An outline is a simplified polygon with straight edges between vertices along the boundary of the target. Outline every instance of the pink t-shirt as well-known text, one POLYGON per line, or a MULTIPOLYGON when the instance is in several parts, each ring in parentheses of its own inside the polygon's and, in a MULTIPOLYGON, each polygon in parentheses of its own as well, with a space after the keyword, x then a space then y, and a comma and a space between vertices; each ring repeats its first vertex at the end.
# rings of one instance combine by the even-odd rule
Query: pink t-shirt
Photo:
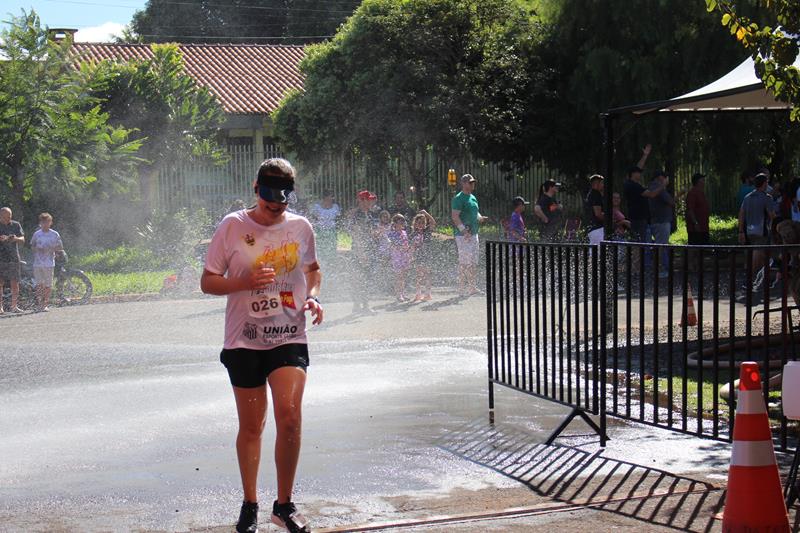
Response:
POLYGON ((227 215, 222 221, 215 232, 208 250, 205 267, 209 272, 230 277, 245 277, 260 263, 276 269, 276 281, 263 290, 235 292, 227 296, 224 348, 270 349, 288 343, 306 343, 306 319, 303 310, 307 294, 304 268, 317 261, 314 234, 311 224, 304 217, 286 212, 284 222, 273 226, 263 226, 253 221, 244 209, 227 215))

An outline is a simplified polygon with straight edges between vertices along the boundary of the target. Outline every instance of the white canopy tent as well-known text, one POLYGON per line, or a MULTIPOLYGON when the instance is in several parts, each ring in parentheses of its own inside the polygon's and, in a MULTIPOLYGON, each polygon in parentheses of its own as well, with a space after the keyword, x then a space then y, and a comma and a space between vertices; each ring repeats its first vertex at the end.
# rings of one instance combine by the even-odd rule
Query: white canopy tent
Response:
MULTIPOLYGON (((778 111, 791 109, 790 104, 776 100, 766 89, 755 73, 754 59, 748 57, 745 61, 728 73, 710 84, 688 93, 669 100, 641 104, 608 110, 608 114, 616 115, 628 113, 639 115, 655 112, 713 112, 758 111, 778 111)), ((800 57, 793 65, 800 68, 800 57)))
MULTIPOLYGON (((614 119, 625 115, 637 117, 652 113, 699 113, 742 112, 771 112, 788 111, 793 107, 789 103, 779 101, 765 89, 763 82, 756 76, 754 60, 750 56, 730 72, 713 82, 693 91, 672 99, 610 109, 602 115, 604 122, 604 143, 606 147, 606 176, 613 176, 614 159, 614 149, 613 127, 614 119)), ((611 203, 613 180, 609 179, 606 183, 606 212, 612 212, 611 203)), ((608 217, 606 231, 608 235, 611 231, 611 217, 608 217)), ((800 68, 800 56, 793 65, 800 68)))

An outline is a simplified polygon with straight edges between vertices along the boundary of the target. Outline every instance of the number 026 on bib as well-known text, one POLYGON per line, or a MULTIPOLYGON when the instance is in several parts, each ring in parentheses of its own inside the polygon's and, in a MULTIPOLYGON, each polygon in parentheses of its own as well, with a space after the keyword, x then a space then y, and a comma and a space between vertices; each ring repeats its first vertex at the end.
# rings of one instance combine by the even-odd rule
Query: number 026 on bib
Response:
POLYGON ((256 318, 268 318, 276 315, 281 312, 282 305, 281 300, 278 294, 274 293, 257 291, 253 293, 248 302, 249 309, 248 310, 250 316, 256 318))

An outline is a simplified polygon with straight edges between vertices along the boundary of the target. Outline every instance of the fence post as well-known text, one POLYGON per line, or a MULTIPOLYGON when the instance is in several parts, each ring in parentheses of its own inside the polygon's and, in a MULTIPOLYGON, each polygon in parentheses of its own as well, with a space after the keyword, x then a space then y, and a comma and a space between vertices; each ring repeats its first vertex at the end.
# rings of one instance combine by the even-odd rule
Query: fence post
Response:
POLYGON ((607 393, 606 389, 607 371, 607 327, 608 321, 611 317, 608 313, 608 307, 607 272, 607 251, 609 248, 604 241, 599 244, 597 253, 599 261, 599 275, 596 280, 600 294, 600 353, 599 357, 600 387, 599 393, 600 445, 604 447, 607 441, 606 426, 606 399, 607 393))
POLYGON ((493 345, 494 333, 492 317, 494 291, 493 276, 494 267, 492 259, 492 245, 490 241, 487 241, 485 246, 486 268, 486 290, 488 345, 488 385, 489 407, 489 420, 490 424, 494 424, 494 379, 495 379, 493 367, 494 358, 493 345))

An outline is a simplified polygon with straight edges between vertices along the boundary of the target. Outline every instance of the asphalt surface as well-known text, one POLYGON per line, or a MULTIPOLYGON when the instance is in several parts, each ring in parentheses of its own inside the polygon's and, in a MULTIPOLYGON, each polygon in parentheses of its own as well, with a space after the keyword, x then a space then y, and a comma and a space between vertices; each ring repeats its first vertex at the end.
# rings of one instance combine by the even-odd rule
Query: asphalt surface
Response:
MULTIPOLYGON (((414 520, 437 515, 449 516, 560 502, 584 504, 672 488, 716 495, 694 510, 703 520, 682 517, 702 530, 719 528, 709 516, 719 501, 718 483, 724 483, 730 449, 725 445, 634 425, 611 424, 609 447, 603 451, 580 421, 556 447, 541 444, 566 413, 566 408, 506 390, 497 390, 497 425, 488 425, 484 302, 480 297, 465 299, 439 293, 433 302, 411 306, 380 302, 373 315, 351 315, 349 303, 329 304, 325 325, 310 330, 311 364, 304 408, 303 449, 295 499, 317 527, 346 529, 357 524, 414 520)), ((0 319, 0 520, 1 531, 231 531, 241 499, 234 445, 236 417, 228 378, 218 360, 223 328, 224 301, 218 298, 82 306, 0 319)), ((422 527, 432 531, 521 531, 552 522, 562 528, 596 519, 593 531, 606 519, 610 529, 644 530, 675 527, 641 512, 614 512, 600 505, 526 517, 422 527)), ((274 499, 274 468, 270 460, 274 430, 267 424, 260 490, 262 503, 274 499)))

